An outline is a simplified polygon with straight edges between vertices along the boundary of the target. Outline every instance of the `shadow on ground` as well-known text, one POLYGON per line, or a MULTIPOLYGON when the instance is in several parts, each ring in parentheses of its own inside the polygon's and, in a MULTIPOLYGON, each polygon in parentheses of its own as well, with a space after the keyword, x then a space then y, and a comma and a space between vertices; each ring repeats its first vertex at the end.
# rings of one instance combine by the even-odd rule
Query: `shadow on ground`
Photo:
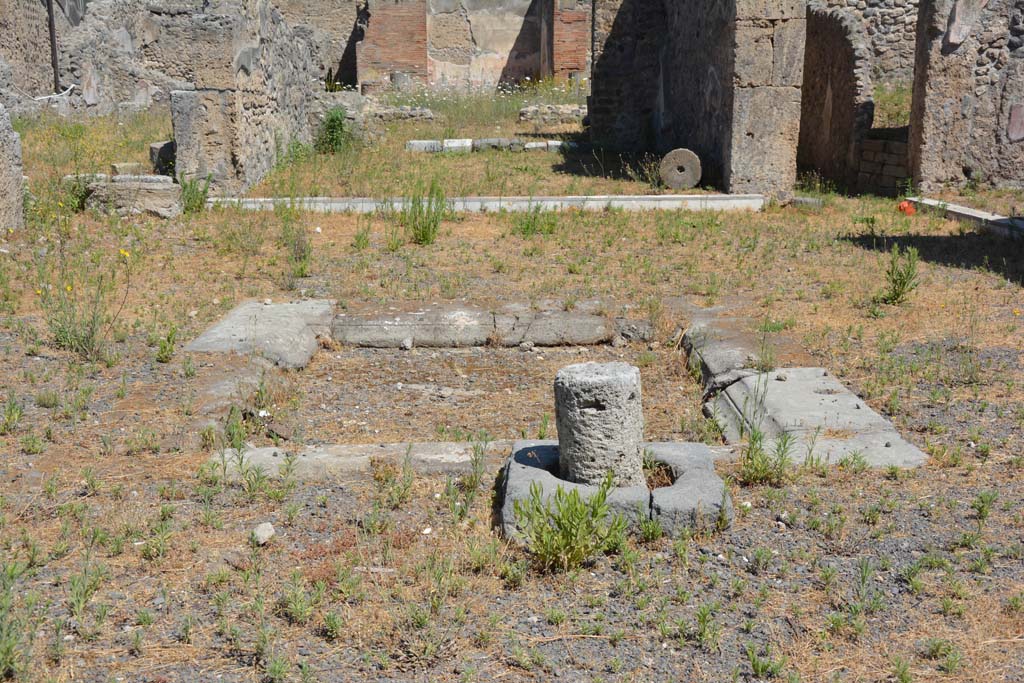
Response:
POLYGON ((896 244, 901 250, 910 247, 916 248, 921 259, 928 262, 971 270, 985 270, 998 274, 1017 285, 1024 285, 1024 238, 1018 239, 1006 238, 975 231, 957 235, 917 235, 885 236, 874 234, 849 235, 844 239, 867 250, 887 252, 896 244))

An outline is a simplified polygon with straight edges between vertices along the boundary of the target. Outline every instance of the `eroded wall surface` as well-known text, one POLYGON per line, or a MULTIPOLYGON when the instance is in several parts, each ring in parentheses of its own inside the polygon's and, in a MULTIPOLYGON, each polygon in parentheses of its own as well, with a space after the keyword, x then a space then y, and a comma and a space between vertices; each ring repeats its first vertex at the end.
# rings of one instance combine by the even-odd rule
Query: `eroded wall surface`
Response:
POLYGON ((872 125, 874 109, 871 73, 872 54, 859 18, 845 9, 827 7, 820 3, 809 3, 807 13, 807 32, 798 153, 798 169, 805 171, 813 171, 843 189, 857 189, 864 140, 872 125))
POLYGON ((946 185, 961 186, 971 181, 1003 187, 1024 187, 1024 0, 926 0, 922 0, 919 26, 910 139, 910 158, 913 178, 923 191, 932 191, 946 185))
POLYGON ((310 142, 309 111, 319 69, 312 59, 313 49, 307 38, 286 23, 278 10, 265 0, 241 0, 225 15, 193 15, 187 21, 194 26, 194 38, 221 36, 219 50, 210 45, 209 59, 201 63, 203 69, 191 72, 195 89, 173 91, 171 98, 172 121, 177 148, 176 171, 188 180, 210 178, 217 193, 237 193, 258 182, 273 166, 292 141, 310 142))

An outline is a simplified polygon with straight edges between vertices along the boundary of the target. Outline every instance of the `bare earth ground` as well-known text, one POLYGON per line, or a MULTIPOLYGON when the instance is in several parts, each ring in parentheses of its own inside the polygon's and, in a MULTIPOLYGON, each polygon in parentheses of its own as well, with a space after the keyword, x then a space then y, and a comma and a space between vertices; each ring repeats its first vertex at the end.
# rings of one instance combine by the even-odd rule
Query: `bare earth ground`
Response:
MULTIPOLYGON (((890 200, 827 198, 824 209, 772 208, 761 214, 560 214, 531 236, 527 218, 497 215, 446 220, 433 245, 413 245, 390 218, 210 211, 167 222, 71 213, 47 182, 74 167, 67 131, 40 125, 24 128, 27 166, 38 199, 28 228, 3 244, 0 378, 8 397, 2 430, 3 574, 0 608, 0 662, 25 680, 146 681, 211 680, 589 680, 1024 681, 1024 333, 1024 253, 1020 244, 991 238, 929 215, 902 216, 890 200), (716 434, 700 414, 700 390, 673 343, 679 297, 732 309, 804 347, 933 457, 920 471, 792 470, 784 488, 730 484, 738 519, 728 532, 631 544, 571 574, 541 574, 525 550, 507 545, 492 531, 490 497, 484 486, 463 518, 443 474, 415 473, 407 490, 388 465, 333 481, 229 483, 207 460, 228 437, 223 419, 203 437, 200 398, 213 379, 241 371, 246 360, 184 355, 180 347, 244 298, 285 300, 304 296, 331 297, 353 312, 458 300, 486 306, 516 301, 558 301, 567 309, 600 298, 608 313, 650 318, 659 331, 657 344, 583 349, 432 351, 322 350, 301 373, 268 373, 263 386, 235 403, 284 426, 286 452, 307 443, 466 440, 554 436, 550 385, 559 366, 582 360, 623 359, 641 366, 649 438, 716 441, 716 434), (903 305, 877 304, 893 244, 920 250, 920 284, 903 305), (95 310, 100 343, 95 354, 68 351, 68 330, 86 330, 95 310), (309 274, 296 274, 290 250, 299 229, 313 245, 309 274), (251 549, 249 531, 266 520, 278 530, 268 545, 251 549)), ((94 163, 145 157, 143 144, 158 137, 159 122, 96 122, 83 138, 94 163)), ((250 442, 272 443, 260 421, 248 421, 250 442)), ((491 450, 485 483, 490 484, 506 454, 491 450)), ((722 462, 719 473, 734 477, 738 465, 722 462)))

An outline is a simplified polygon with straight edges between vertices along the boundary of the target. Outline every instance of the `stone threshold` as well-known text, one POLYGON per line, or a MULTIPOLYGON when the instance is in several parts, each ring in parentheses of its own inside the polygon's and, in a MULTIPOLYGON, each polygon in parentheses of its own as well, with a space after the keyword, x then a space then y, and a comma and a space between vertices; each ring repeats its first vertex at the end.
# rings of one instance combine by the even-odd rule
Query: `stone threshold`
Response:
MULTIPOLYGON (((500 197, 460 197, 447 199, 449 210, 458 213, 485 213, 575 210, 596 211, 615 209, 626 211, 761 211, 767 203, 767 197, 759 194, 668 194, 664 195, 623 195, 500 197)), ((233 207, 245 210, 274 210, 275 206, 283 204, 310 211, 326 213, 356 213, 365 214, 404 210, 410 202, 402 198, 383 199, 359 198, 301 197, 297 198, 215 198, 207 201, 208 207, 233 207)))
POLYGON ((1011 238, 1024 238, 1024 219, 1013 217, 1008 217, 964 206, 922 197, 909 197, 908 201, 919 207, 943 213, 945 218, 971 224, 999 236, 1011 238))

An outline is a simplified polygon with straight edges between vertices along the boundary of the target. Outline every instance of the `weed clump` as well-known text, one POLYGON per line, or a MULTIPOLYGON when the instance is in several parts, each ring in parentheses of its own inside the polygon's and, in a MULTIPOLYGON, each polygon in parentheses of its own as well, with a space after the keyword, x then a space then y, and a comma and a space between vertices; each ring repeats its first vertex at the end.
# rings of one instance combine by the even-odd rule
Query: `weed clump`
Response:
POLYGON ((515 501, 514 509, 538 568, 543 571, 569 571, 583 565, 600 552, 617 545, 625 532, 625 520, 619 515, 612 515, 607 502, 607 497, 613 485, 613 478, 610 472, 593 496, 584 501, 576 489, 567 492, 559 486, 553 497, 545 502, 541 487, 537 482, 531 485, 529 498, 525 501, 515 501))
POLYGON ((424 193, 421 186, 416 189, 411 196, 406 198, 398 218, 399 222, 404 228, 412 242, 419 245, 429 245, 435 242, 439 233, 441 223, 449 211, 445 195, 438 182, 435 178, 431 183, 428 191, 424 193))
POLYGON ((197 178, 189 179, 182 177, 178 179, 182 189, 182 210, 184 214, 192 214, 199 213, 205 209, 206 204, 209 194, 211 176, 207 175, 206 179, 201 179, 197 178))
POLYGON ((886 273, 887 290, 878 297, 879 302, 894 305, 898 305, 906 302, 911 292, 916 289, 919 283, 917 266, 919 258, 918 250, 912 246, 903 251, 895 244, 890 253, 890 260, 886 273))
POLYGON ((321 154, 335 154, 345 149, 352 142, 352 134, 348 127, 346 110, 341 107, 334 107, 327 112, 314 140, 314 149, 321 154))

